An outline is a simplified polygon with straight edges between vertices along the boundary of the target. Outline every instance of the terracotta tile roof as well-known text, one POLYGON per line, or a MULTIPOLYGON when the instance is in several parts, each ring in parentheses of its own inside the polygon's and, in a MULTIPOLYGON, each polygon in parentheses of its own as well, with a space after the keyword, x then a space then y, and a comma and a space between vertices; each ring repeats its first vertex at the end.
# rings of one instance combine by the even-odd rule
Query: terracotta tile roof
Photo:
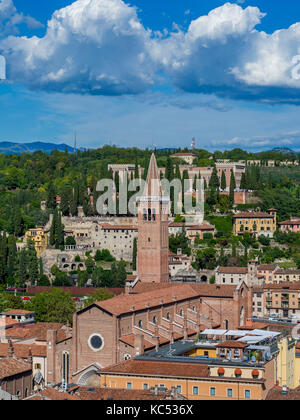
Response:
POLYGON ((285 282, 278 284, 274 284, 270 283, 263 286, 264 290, 278 290, 289 291, 287 290, 296 291, 300 291, 300 286, 299 282, 293 282, 295 283, 289 282, 285 282))
POLYGON ((187 226, 187 230, 201 230, 199 231, 204 230, 202 231, 209 230, 215 230, 215 226, 214 226, 207 224, 203 224, 201 225, 191 225, 187 226))
MULTIPOLYGON (((122 342, 123 342, 131 347, 134 347, 134 334, 128 334, 130 335, 123 336, 118 339, 122 342)), ((151 349, 155 348, 155 344, 154 344, 149 341, 145 339, 144 342, 144 350, 147 351, 151 350, 151 349)))
POLYGON ((163 289, 171 287, 171 284, 169 283, 159 283, 161 284, 153 283, 142 283, 140 280, 136 285, 132 291, 132 294, 139 294, 152 291, 154 290, 163 289))
POLYGON ((184 227, 185 225, 185 223, 181 222, 171 222, 170 224, 169 222, 169 227, 184 227))
POLYGON ((231 348, 242 349, 248 346, 249 345, 238 341, 232 340, 228 340, 218 344, 217 347, 218 348, 231 348))
POLYGON ((31 397, 30 397, 25 400, 75 400, 79 401, 80 400, 79 396, 73 394, 73 395, 64 392, 60 392, 57 390, 53 388, 48 388, 39 392, 31 397))
POLYGON ((219 273, 226 274, 247 274, 248 272, 248 268, 246 267, 219 267, 218 270, 219 273))
POLYGON ((102 223, 104 224, 100 224, 102 228, 102 229, 109 230, 127 230, 138 231, 138 227, 134 225, 114 225, 106 223, 102 223))
MULTIPOLYGON (((43 345, 29 344, 25 344, 13 343, 13 347, 15 356, 19 358, 26 359, 30 356, 30 350, 32 355, 34 357, 46 357, 47 355, 47 347, 43 345)), ((0 358, 7 357, 8 355, 9 344, 7 343, 0 343, 0 358)))
POLYGON ((123 314, 145 309, 147 304, 152 307, 174 302, 174 297, 176 297, 178 302, 193 297, 197 297, 197 293, 188 285, 180 285, 176 286, 172 286, 164 289, 152 290, 154 291, 139 294, 125 295, 120 296, 104 301, 95 303, 96 305, 108 312, 117 315, 123 314))
POLYGON ((6 311, 8 312, 4 312, 1 314, 14 315, 25 315, 32 314, 35 312, 23 310, 17 309, 13 309, 15 310, 6 311))
POLYGON ((137 277, 137 275, 128 275, 126 279, 126 281, 131 282, 135 281, 137 277))
POLYGON ((105 368, 100 371, 101 374, 114 374, 137 375, 167 376, 172 377, 191 377, 195 378, 208 377, 209 375, 209 369, 207 365, 188 363, 155 361, 128 360, 115 365, 105 368))
MULTIPOLYGON (((178 285, 176 286, 172 283, 160 283, 162 284, 155 283, 143 284, 139 281, 132 292, 131 296, 137 294, 143 294, 147 292, 153 292, 158 290, 161 290, 178 287, 183 287, 186 291, 191 288, 197 295, 197 297, 223 297, 232 298, 235 290, 236 290, 236 286, 232 285, 198 284, 192 284, 178 285)), ((177 298, 180 295, 176 294, 177 298)))
POLYGON ((196 157, 196 155, 192 153, 174 153, 176 154, 172 154, 171 157, 181 157, 179 156, 188 157, 196 157))
POLYGON ((62 341, 67 338, 66 330, 62 330, 63 324, 59 323, 46 323, 38 322, 38 323, 22 327, 23 326, 17 326, 6 330, 5 334, 7 338, 20 339, 34 339, 37 341, 46 341, 47 331, 50 330, 55 330, 58 332, 57 337, 57 342, 62 341))
POLYGON ((278 386, 275 386, 269 391, 267 395, 266 400, 300 400, 300 387, 298 387, 292 390, 291 389, 287 389, 284 393, 282 388, 278 386))
POLYGON ((129 390, 125 389, 105 388, 94 388, 80 387, 76 392, 80 399, 81 400, 106 400, 110 399, 115 400, 125 400, 129 401, 148 400, 158 400, 175 399, 170 396, 170 390, 166 393, 159 393, 156 396, 153 391, 147 390, 129 390))
POLYGON ((8 358, 0 359, 0 380, 23 373, 33 370, 32 369, 30 364, 17 359, 13 357, 12 358, 8 358))
POLYGON ((257 270, 264 271, 273 271, 275 270, 277 266, 272 264, 262 264, 257 267, 257 270))
POLYGON ((229 298, 233 298, 234 292, 236 290, 236 286, 229 285, 201 284, 190 284, 189 286, 195 290, 199 297, 203 296, 204 297, 218 297, 229 298))
POLYGON ((288 220, 278 223, 280 225, 300 225, 300 218, 296 220, 288 220))
POLYGON ((0 319, 0 328, 10 327, 14 325, 19 325, 19 322, 16 320, 14 320, 8 317, 0 319))
POLYGON ((279 269, 275 271, 274 275, 300 275, 300 270, 289 270, 283 269, 279 269))
POLYGON ((273 216, 267 213, 261 212, 243 212, 233 215, 234 220, 235 219, 240 218, 268 218, 273 219, 273 216))

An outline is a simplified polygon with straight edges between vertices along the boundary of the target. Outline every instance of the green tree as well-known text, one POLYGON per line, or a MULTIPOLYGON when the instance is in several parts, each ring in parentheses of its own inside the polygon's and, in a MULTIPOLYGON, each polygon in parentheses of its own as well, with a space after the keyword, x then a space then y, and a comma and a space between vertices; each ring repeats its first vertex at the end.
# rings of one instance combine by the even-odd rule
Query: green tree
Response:
POLYGON ((226 190, 227 187, 226 176, 224 171, 222 171, 221 184, 221 188, 223 191, 226 190))
POLYGON ((107 300, 115 296, 107 289, 99 289, 87 296, 89 298, 85 300, 84 305, 86 307, 91 305, 96 302, 99 302, 107 300))
POLYGON ((56 199, 57 195, 56 189, 54 185, 51 183, 48 188, 48 191, 46 205, 48 209, 53 210, 57 207, 56 199))
POLYGON ((62 290, 58 289, 51 289, 51 292, 45 292, 37 294, 32 298, 32 309, 35 313, 36 321, 39 322, 46 322, 65 323, 70 322, 72 325, 73 315, 76 310, 76 306, 70 294, 62 290))
POLYGON ((134 238, 133 245, 133 253, 132 264, 132 268, 135 272, 137 268, 137 250, 138 252, 137 245, 137 238, 134 238))

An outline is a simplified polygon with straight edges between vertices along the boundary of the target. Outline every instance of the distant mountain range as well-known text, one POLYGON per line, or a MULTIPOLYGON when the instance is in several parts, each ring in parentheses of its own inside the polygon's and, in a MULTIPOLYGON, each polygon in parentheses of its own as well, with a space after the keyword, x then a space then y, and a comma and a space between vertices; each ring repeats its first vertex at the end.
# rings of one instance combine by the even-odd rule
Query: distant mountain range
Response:
POLYGON ((290 149, 291 148, 283 147, 278 147, 273 149, 272 148, 271 152, 283 154, 293 154, 296 152, 290 149))
MULTIPOLYGON (((13 154, 32 153, 38 151, 42 151, 46 153, 51 153, 53 150, 64 151, 67 149, 69 153, 74 153, 74 148, 66 144, 59 144, 39 142, 26 143, 4 142, 0 142, 0 153, 7 155, 13 154)), ((83 148, 79 148, 79 150, 84 150, 83 148)))

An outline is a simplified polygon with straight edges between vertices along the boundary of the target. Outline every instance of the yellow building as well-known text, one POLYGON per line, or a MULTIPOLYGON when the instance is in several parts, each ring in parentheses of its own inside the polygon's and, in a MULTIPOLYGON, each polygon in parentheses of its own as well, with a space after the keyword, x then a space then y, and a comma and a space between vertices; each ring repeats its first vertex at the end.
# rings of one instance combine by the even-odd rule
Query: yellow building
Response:
POLYGON ((282 387, 282 386, 286 386, 291 389, 298 386, 299 382, 295 386, 296 370, 295 372, 296 364, 296 351, 296 343, 294 339, 290 337, 283 337, 277 344, 279 352, 276 361, 277 377, 278 385, 282 387))
POLYGON ((300 384, 300 342, 297 342, 295 347, 295 351, 294 368, 294 388, 297 388, 300 384))
POLYGON ((251 233, 259 236, 262 235, 269 237, 273 237, 277 224, 277 209, 269 209, 266 213, 262 212, 245 212, 239 213, 233 216, 233 231, 234 235, 241 235, 245 233, 251 233))
POLYGON ((195 363, 168 361, 143 361, 135 359, 136 360, 128 360, 101 370, 100 386, 106 388, 131 389, 137 390, 150 389, 156 387, 171 389, 175 387, 179 393, 189 400, 258 400, 265 399, 268 392, 274 384, 274 360, 269 361, 262 367, 257 369, 251 366, 239 368, 230 365, 223 368, 221 362, 219 366, 195 363))
POLYGON ((26 242, 30 240, 34 242, 38 258, 41 254, 41 253, 45 251, 48 245, 48 237, 46 233, 45 232, 43 227, 37 227, 39 228, 31 229, 25 233, 25 238, 26 242))

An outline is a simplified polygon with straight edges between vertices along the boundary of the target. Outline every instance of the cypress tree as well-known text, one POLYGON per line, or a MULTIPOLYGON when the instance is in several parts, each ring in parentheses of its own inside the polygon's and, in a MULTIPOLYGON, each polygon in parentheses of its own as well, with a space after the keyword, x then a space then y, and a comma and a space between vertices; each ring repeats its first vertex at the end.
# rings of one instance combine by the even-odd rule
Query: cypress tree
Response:
POLYGON ((226 190, 227 186, 226 178, 225 173, 226 172, 222 171, 221 184, 221 188, 223 191, 226 190))
POLYGON ((245 190, 247 189, 246 176, 246 174, 244 173, 242 173, 241 181, 240 185, 240 189, 245 190))
POLYGON ((71 195, 71 191, 70 187, 66 186, 64 186, 61 193, 61 198, 60 209, 62 213, 63 216, 69 216, 70 210, 71 195))
POLYGON ((17 261, 17 253, 16 240, 14 236, 12 234, 8 239, 8 275, 11 279, 14 277, 17 261))
POLYGON ((57 223, 56 221, 55 239, 55 245, 56 249, 58 249, 64 244, 63 231, 63 227, 61 217, 61 213, 59 212, 57 212, 57 218, 56 216, 57 223))
POLYGON ((21 287, 25 286, 27 278, 27 255, 25 250, 21 250, 21 251, 19 254, 18 272, 18 276, 19 284, 21 287))
POLYGON ((31 285, 35 285, 37 282, 39 278, 39 263, 33 241, 29 240, 27 246, 27 264, 28 268, 29 280, 31 285))
POLYGON ((235 204, 234 203, 234 193, 236 186, 236 184, 233 172, 231 173, 230 190, 229 197, 231 205, 235 204))
POLYGON ((137 238, 134 238, 133 247, 133 254, 132 267, 135 272, 137 268, 137 238))
POLYGON ((57 193, 56 195, 56 190, 55 186, 51 183, 48 188, 48 191, 46 205, 48 209, 53 210, 56 208, 56 199, 57 193))

